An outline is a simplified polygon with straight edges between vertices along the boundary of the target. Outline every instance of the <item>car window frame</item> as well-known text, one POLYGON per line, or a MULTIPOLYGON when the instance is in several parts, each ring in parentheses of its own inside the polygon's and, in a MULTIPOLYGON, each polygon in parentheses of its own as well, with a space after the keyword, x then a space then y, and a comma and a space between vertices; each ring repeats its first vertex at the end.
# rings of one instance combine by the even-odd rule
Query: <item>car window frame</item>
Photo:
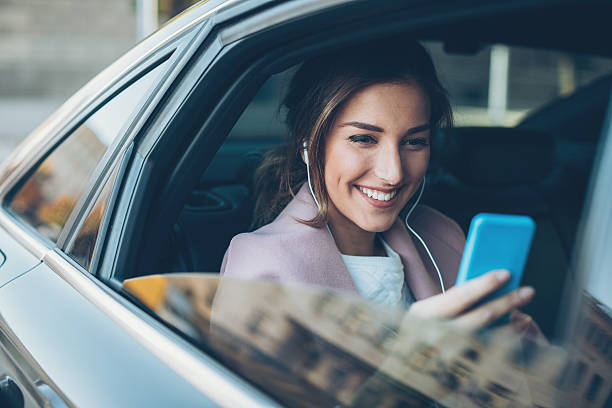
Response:
POLYGON ((581 323, 581 307, 585 300, 581 295, 583 290, 598 281, 598 276, 608 273, 608 269, 600 268, 606 259, 606 251, 603 237, 612 230, 612 220, 610 206, 606 204, 612 196, 612 185, 609 180, 612 175, 612 90, 611 90, 594 161, 580 221, 581 225, 578 231, 571 267, 574 272, 575 279, 568 280, 565 284, 563 295, 567 300, 562 306, 557 323, 557 336, 565 340, 569 344, 577 333, 581 323), (576 287, 583 289, 578 291, 576 287))
POLYGON ((63 248, 61 248, 62 252, 79 267, 90 274, 95 275, 97 265, 110 222, 112 210, 115 203, 122 177, 125 171, 133 146, 132 141, 124 152, 122 157, 117 160, 99 180, 92 189, 92 193, 91 200, 83 204, 82 210, 84 215, 74 221, 73 232, 66 241, 63 248), (105 209, 100 220, 91 257, 90 266, 86 268, 74 259, 71 255, 75 243, 80 234, 87 219, 97 204, 107 186, 107 183, 111 183, 109 194, 105 202, 105 209))
MULTIPOLYGON (((274 23, 267 27, 262 25, 261 14, 255 16, 252 21, 247 18, 220 28, 219 41, 224 45, 212 68, 225 58, 225 54, 234 54, 234 65, 240 66, 249 58, 254 59, 247 68, 243 67, 234 77, 234 82, 240 81, 243 87, 254 86, 248 81, 242 81, 249 71, 253 77, 266 77, 292 65, 287 61, 297 62, 307 56, 334 44, 347 43, 346 38, 361 39, 391 34, 400 28, 406 32, 412 31, 419 35, 424 20, 431 27, 441 24, 452 26, 453 22, 465 22, 465 5, 457 4, 455 8, 451 7, 442 14, 437 13, 425 4, 416 4, 412 6, 399 6, 384 2, 381 6, 381 14, 376 16, 358 15, 363 8, 358 4, 348 2, 344 4, 335 3, 327 9, 314 8, 312 13, 307 13, 309 1, 299 1, 272 6, 269 15, 274 23), (309 32, 303 38, 295 40, 295 28, 307 21, 327 22, 335 22, 333 29, 323 25, 326 35, 317 36, 321 41, 313 42, 309 32), (365 19, 377 19, 376 27, 358 27, 354 20, 345 21, 345 13, 365 19), (237 57, 235 52, 227 51, 237 45, 246 56, 237 57), (275 45, 279 37, 284 39, 284 45, 291 39, 293 47, 275 45), (292 12, 294 7, 304 7, 298 19, 292 12), (357 32, 346 33, 351 23, 357 32), (329 34, 335 29, 338 38, 329 38, 329 34), (260 72, 255 73, 251 66, 257 64, 260 72), (385 19, 385 27, 381 28, 381 18, 385 19), (283 56, 279 51, 279 47, 286 51, 283 56), (345 27, 345 32, 338 30, 339 26, 345 27), (268 44, 261 45, 263 38, 268 44), (267 62, 262 62, 261 58, 267 58, 267 62), (265 57, 261 57, 266 52, 270 53, 265 57)), ((143 255, 136 261, 130 259, 128 245, 141 248, 141 254, 152 254, 161 249, 141 243, 142 237, 160 236, 165 233, 164 226, 151 225, 156 222, 156 216, 151 216, 145 221, 143 217, 133 213, 127 216, 139 220, 141 225, 146 225, 147 232, 137 231, 133 228, 117 239, 126 243, 117 245, 113 265, 106 268, 102 277, 115 287, 120 287, 120 280, 113 276, 115 270, 134 270, 135 265, 146 269, 150 261, 143 255)), ((200 162, 210 162, 209 151, 217 150, 223 141, 211 136, 206 150, 197 140, 204 134, 224 133, 222 129, 216 128, 208 118, 209 112, 219 113, 222 101, 203 113, 206 119, 182 128, 197 135, 191 144, 184 145, 185 154, 175 160, 176 166, 171 177, 176 180, 185 162, 194 160, 189 157, 195 151, 201 153, 200 162), (197 126, 199 130, 192 130, 197 126)), ((502 2, 485 7, 476 4, 470 11, 473 17, 508 15, 525 8, 519 5, 502 2)), ((164 194, 181 188, 171 182, 167 182, 168 189, 162 194, 143 187, 148 182, 136 176, 135 194, 142 201, 153 201, 160 207, 155 199, 174 196, 164 194)), ((146 173, 152 177, 156 170, 151 162, 159 157, 140 146, 136 148, 143 153, 143 166, 148 168, 146 173)), ((164 144, 163 135, 155 140, 143 141, 143 145, 164 144)), ((155 209, 151 211, 167 215, 177 210, 169 205, 170 213, 155 209)), ((207 81, 208 91, 212 92, 216 86, 223 86, 207 81)), ((196 182, 189 177, 181 180, 182 185, 196 182)), ((228 92, 240 92, 247 94, 253 90, 241 89, 228 92)), ((230 96, 223 94, 220 100, 226 101, 230 96)), ((199 83, 194 89, 194 93, 203 85, 199 83)), ((144 214, 151 209, 142 207, 144 214)), ((534 5, 531 9, 534 13, 538 8, 534 5)), ((228 64, 226 69, 236 69, 228 64)), ((265 81, 261 79, 256 88, 265 81)), ((224 90, 237 88, 228 86, 224 90)))
MULTIPOLYGON (((200 79, 200 74, 218 53, 221 46, 217 36, 211 33, 215 25, 214 17, 209 19, 201 21, 199 25, 192 27, 195 32, 192 39, 181 52, 181 59, 177 61, 164 86, 164 100, 156 104, 156 111, 147 118, 147 122, 142 124, 132 140, 136 143, 124 173, 116 205, 122 210, 112 215, 112 222, 120 227, 112 230, 107 238, 108 242, 103 243, 105 248, 100 256, 96 273, 97 277, 108 283, 111 271, 115 269, 117 261, 116 250, 125 231, 134 228, 134 219, 129 220, 127 213, 134 201, 143 199, 135 197, 134 190, 137 180, 144 174, 148 174, 143 151, 155 148, 160 134, 173 131, 167 129, 168 123, 172 121, 175 113, 183 104, 188 95, 193 91, 194 84, 200 79), (199 50, 203 52, 208 58, 194 60, 194 55, 198 55, 199 50)), ((113 287, 119 291, 121 287, 113 287)))
MULTIPOLYGON (((160 57, 151 57, 154 61, 146 64, 144 68, 135 73, 114 96, 99 105, 98 109, 113 101, 113 97, 119 97, 122 92, 163 64, 168 63, 167 67, 159 73, 159 81, 153 83, 141 98, 136 107, 100 160, 78 201, 61 231, 57 241, 58 247, 64 250, 86 216, 97 196, 104 183, 119 157, 125 150, 126 145, 134 133, 134 129, 137 125, 138 120, 144 113, 164 82, 172 66, 172 62, 176 48, 170 46, 170 50, 163 50, 160 57)), ((86 118, 84 122, 90 117, 95 116, 96 109, 92 114, 86 118)), ((73 133, 69 133, 64 141, 73 133)))
MULTIPOLYGON (((219 95, 219 100, 203 109, 200 119, 187 119, 188 124, 176 125, 178 115, 173 115, 175 129, 170 127, 160 135, 150 134, 141 140, 137 140, 137 153, 141 155, 142 165, 137 169, 132 169, 138 203, 152 201, 153 189, 146 185, 159 177, 153 168, 164 166, 154 161, 166 159, 158 152, 167 146, 168 134, 181 128, 195 135, 183 148, 184 152, 174 162, 178 164, 172 169, 172 178, 183 172, 187 162, 193 163, 192 155, 196 152, 204 155, 195 162, 209 162, 229 133, 229 129, 220 129, 215 125, 222 121, 217 117, 233 115, 232 125, 236 121, 243 109, 269 76, 296 63, 308 55, 337 44, 347 43, 347 37, 355 40, 390 34, 399 27, 412 27, 419 16, 411 19, 402 19, 394 15, 395 6, 389 4, 387 17, 396 23, 387 25, 377 24, 376 29, 361 29, 356 32, 343 31, 337 27, 358 27, 358 23, 344 16, 342 9, 351 8, 361 11, 361 7, 351 2, 337 2, 327 8, 323 8, 311 1, 294 2, 290 8, 299 8, 299 4, 308 4, 313 10, 309 13, 303 11, 299 19, 294 18, 294 14, 286 10, 287 4, 277 5, 279 15, 277 23, 268 30, 252 30, 248 18, 215 28, 214 39, 207 39, 199 55, 194 56, 195 61, 190 68, 199 66, 201 71, 190 74, 202 77, 194 84, 189 84, 190 97, 196 98, 197 92, 206 87, 208 94, 219 95), (307 38, 297 36, 293 31, 299 24, 307 32, 313 20, 327 23, 326 34, 312 34, 323 39, 315 44, 309 43, 307 38), (226 99, 235 97, 236 92, 242 94, 240 106, 228 112, 221 112, 219 106, 227 106, 226 99), (221 48, 210 64, 202 62, 211 58, 206 47, 211 44, 219 44, 221 48), (283 42, 288 34, 295 40, 292 46, 269 45, 283 42), (232 80, 228 84, 226 71, 237 72, 231 76, 232 80), (255 57, 255 62, 245 67, 241 64, 255 57), (222 78, 220 85, 210 79, 216 76, 222 78), (236 32, 243 32, 244 38, 236 38, 236 32), (140 174, 146 174, 149 180, 141 179, 140 174), (331 36, 329 32, 335 32, 338 36, 331 36), (246 28, 237 30, 243 23, 246 28), (202 135, 212 135, 209 139, 202 135), (142 169, 151 166, 147 171, 142 169)), ((137 261, 131 258, 131 246, 140 246, 136 225, 142 225, 142 213, 127 207, 124 217, 131 218, 129 230, 116 236, 112 259, 105 259, 99 277, 119 291, 122 279, 115 276, 115 270, 133 270, 135 266, 148 265, 145 253, 154 253, 158 249, 145 248, 139 253, 144 254, 137 261)), ((259 27, 260 18, 256 14, 253 28, 259 27)), ((196 180, 191 180, 193 174, 189 174, 188 183, 195 185, 196 180)), ((162 121, 158 127, 165 127, 169 124, 162 121)), ((444 14, 439 20, 445 20, 450 17, 444 14)), ((366 13, 362 18, 367 19, 373 18, 366 13)), ((188 105, 189 101, 184 100, 183 104, 188 105)), ((153 234, 164 233, 156 230, 153 234)), ((402 9, 407 13, 405 5, 402 9)))
MULTIPOLYGON (((409 6, 387 2, 381 3, 381 15, 373 16, 365 12, 363 6, 349 1, 335 1, 324 7, 312 0, 303 0, 274 5, 264 12, 216 27, 216 38, 207 42, 220 44, 222 48, 208 71, 195 72, 191 75, 207 76, 192 87, 190 98, 205 86, 210 94, 218 95, 219 102, 203 109, 199 119, 183 118, 188 124, 181 126, 170 122, 170 127, 192 134, 193 141, 183 145, 184 154, 173 160, 176 164, 170 176, 176 180, 179 173, 188 178, 181 179, 181 184, 196 184, 193 176, 184 170, 186 162, 196 163, 197 168, 203 167, 213 158, 209 152, 218 150, 228 133, 216 127, 209 115, 219 113, 222 104, 237 93, 242 93, 248 102, 269 76, 293 65, 308 56, 331 48, 335 45, 394 34, 398 29, 417 32, 424 19, 431 23, 449 24, 454 21, 463 21, 464 6, 458 4, 443 14, 437 13, 425 4, 417 4, 409 6), (311 27, 324 24, 325 34, 311 32, 311 27), (265 13, 274 23, 268 27, 264 26, 261 18, 265 13), (375 19, 375 27, 364 28, 363 22, 375 19), (233 83, 223 84, 228 71, 232 73, 233 83), (222 84, 215 83, 209 78, 215 74, 222 84), (191 156, 195 151, 202 155, 196 161, 191 156), (301 27, 302 37, 296 35, 296 27, 301 27), (221 86, 226 93, 215 93, 221 86), (217 68, 221 63, 225 65, 225 70, 217 68), (355 21, 355 17, 362 22, 361 26, 355 21), (222 138, 214 136, 225 132, 222 138), (293 46, 286 45, 290 38, 293 46), (235 85, 239 80, 241 87, 235 85), (207 139, 205 134, 213 135, 207 139), (245 67, 245 61, 251 62, 245 67)), ((113 259, 105 260, 100 277, 118 290, 122 281, 114 276, 115 270, 135 270, 135 266, 148 268, 150 260, 145 254, 158 253, 162 248, 140 243, 143 236, 162 236, 168 228, 148 225, 156 223, 156 217, 152 216, 145 222, 143 216, 151 208, 143 208, 142 212, 128 208, 124 217, 133 218, 127 230, 118 236, 113 259), (130 257, 130 246, 141 246, 140 257, 136 262, 130 257), (149 232, 143 233, 135 225, 147 225, 149 232)), ((159 149, 160 145, 168 146, 162 135, 148 135, 142 140, 137 141, 137 152, 141 154, 145 171, 133 169, 131 173, 142 172, 149 180, 134 174, 137 201, 146 202, 173 195, 167 192, 181 188, 168 181, 169 190, 161 194, 146 186, 153 179, 157 180, 168 176, 156 174, 156 167, 164 167, 154 161, 166 159, 151 147, 159 149)), ((474 7, 474 16, 508 12, 520 8, 503 2, 490 7, 474 7)), ((228 112, 220 112, 234 123, 240 115, 233 111, 242 112, 247 102, 228 112)), ((178 210, 170 205, 170 211, 153 209, 160 214, 174 213, 178 210)), ((196 65, 209 56, 202 52, 196 65)), ((159 122, 164 128, 168 122, 159 122)), ((223 20, 221 14, 216 20, 223 20)))

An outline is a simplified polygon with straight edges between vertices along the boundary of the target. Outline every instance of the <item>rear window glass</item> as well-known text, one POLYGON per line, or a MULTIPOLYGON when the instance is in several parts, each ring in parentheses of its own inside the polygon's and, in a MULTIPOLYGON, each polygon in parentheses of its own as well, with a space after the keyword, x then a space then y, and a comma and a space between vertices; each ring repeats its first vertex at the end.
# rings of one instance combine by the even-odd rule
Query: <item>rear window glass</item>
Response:
POLYGON ((10 209, 24 219, 46 237, 55 242, 72 211, 87 185, 96 167, 109 147, 122 132, 132 114, 167 62, 165 62, 150 71, 101 107, 71 134, 44 160, 19 189, 10 203, 10 209))

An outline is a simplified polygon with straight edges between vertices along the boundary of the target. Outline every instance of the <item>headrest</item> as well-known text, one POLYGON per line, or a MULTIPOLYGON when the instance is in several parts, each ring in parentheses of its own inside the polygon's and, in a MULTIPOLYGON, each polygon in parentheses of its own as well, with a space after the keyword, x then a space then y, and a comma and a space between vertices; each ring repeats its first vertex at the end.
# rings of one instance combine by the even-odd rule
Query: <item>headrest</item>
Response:
POLYGON ((550 174, 555 165, 555 143, 553 138, 548 134, 536 131, 513 128, 491 127, 457 127, 457 128, 439 130, 434 144, 439 144, 435 151, 441 155, 438 159, 441 166, 463 182, 469 185, 480 187, 496 187, 517 185, 534 184, 550 174))

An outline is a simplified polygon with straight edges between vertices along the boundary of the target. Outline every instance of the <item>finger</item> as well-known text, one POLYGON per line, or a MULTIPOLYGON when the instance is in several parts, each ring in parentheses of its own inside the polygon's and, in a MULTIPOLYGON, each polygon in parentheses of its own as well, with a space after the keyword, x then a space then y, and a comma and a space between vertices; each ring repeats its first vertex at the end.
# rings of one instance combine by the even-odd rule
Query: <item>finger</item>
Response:
POLYGON ((452 323, 464 329, 471 330, 486 326, 494 321, 510 312, 514 309, 525 305, 531 301, 535 294, 535 290, 531 287, 523 287, 496 299, 488 302, 481 306, 455 319, 452 323))
POLYGON ((444 295, 436 296, 426 299, 427 304, 422 305, 433 311, 430 317, 449 318, 457 316, 486 296, 505 284, 510 277, 510 273, 506 270, 496 270, 487 273, 477 278, 472 279, 461 285, 451 288, 444 295))
POLYGON ((456 286, 450 289, 443 295, 442 294, 433 296, 415 303, 410 308, 411 314, 420 318, 438 318, 442 319, 455 317, 467 309, 485 296, 502 286, 510 278, 510 273, 505 270, 495 270, 473 279, 460 286, 456 286))

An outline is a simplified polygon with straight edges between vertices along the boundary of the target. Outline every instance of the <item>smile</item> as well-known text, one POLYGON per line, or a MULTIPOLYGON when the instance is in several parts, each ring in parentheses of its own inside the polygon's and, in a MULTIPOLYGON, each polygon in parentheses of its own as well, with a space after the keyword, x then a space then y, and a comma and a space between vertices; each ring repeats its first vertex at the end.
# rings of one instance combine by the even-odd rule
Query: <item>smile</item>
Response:
POLYGON ((397 193, 397 189, 390 192, 385 192, 377 190, 361 187, 362 186, 357 186, 361 192, 365 194, 370 198, 376 200, 386 202, 384 201, 389 201, 393 199, 397 193))

